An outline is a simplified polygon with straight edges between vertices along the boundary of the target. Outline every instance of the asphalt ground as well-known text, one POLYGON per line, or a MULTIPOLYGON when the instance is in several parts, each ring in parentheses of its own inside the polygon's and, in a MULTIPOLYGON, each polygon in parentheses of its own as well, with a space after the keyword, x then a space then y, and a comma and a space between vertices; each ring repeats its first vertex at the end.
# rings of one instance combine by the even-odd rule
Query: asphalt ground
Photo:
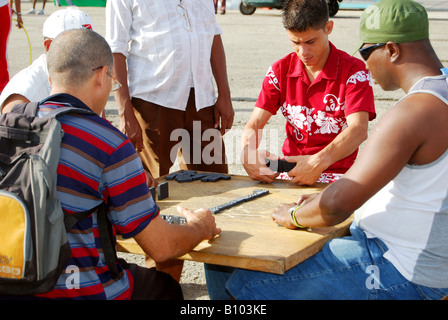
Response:
MULTIPOLYGON (((235 174, 244 174, 239 158, 239 138, 244 125, 249 117, 259 93, 262 81, 270 64, 291 52, 291 48, 281 23, 280 11, 258 9, 252 16, 244 16, 237 10, 227 10, 226 15, 217 15, 217 19, 223 30, 222 36, 226 52, 228 76, 230 84, 235 115, 234 126, 225 136, 226 148, 230 173, 235 174)), ((32 7, 31 1, 22 2, 24 29, 19 29, 13 26, 9 39, 8 54, 11 76, 29 65, 31 61, 44 53, 42 27, 45 20, 51 13, 59 9, 51 2, 47 3, 44 16, 26 14, 32 7)), ((437 54, 444 65, 448 67, 448 1, 421 1, 429 7, 437 10, 428 12, 430 23, 430 38, 437 54)), ((334 18, 335 26, 329 40, 337 47, 351 54, 355 51, 358 41, 359 18, 362 11, 350 11, 340 10, 334 18)), ((186 299, 199 300, 208 299, 203 272, 201 264, 186 262, 181 281, 186 299)), ((285 118, 280 114, 271 118, 265 130, 266 146, 270 151, 280 153, 284 132, 285 118)), ((375 84, 374 89, 376 107, 378 118, 403 95, 403 91, 384 92, 375 84)), ((104 8, 84 7, 80 9, 89 14, 93 21, 95 30, 105 36, 105 19, 104 8)), ((106 107, 106 115, 111 122, 118 126, 118 113, 112 94, 106 107)), ((142 257, 129 257, 137 263, 143 263, 142 257)), ((41 9, 42 4, 39 0, 36 7, 37 11, 41 9)), ((369 126, 373 126, 377 120, 373 120, 369 126)))

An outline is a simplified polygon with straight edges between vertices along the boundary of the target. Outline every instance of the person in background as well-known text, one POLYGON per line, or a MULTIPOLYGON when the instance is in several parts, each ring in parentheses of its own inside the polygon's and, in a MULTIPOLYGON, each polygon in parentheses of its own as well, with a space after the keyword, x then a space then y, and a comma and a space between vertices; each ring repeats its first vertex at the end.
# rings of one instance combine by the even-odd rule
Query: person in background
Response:
MULTIPOLYGON (((8 65, 7 50, 9 35, 11 31, 12 20, 12 16, 13 12, 12 7, 8 0, 0 0, 0 62, 0 94, 6 85, 9 81, 9 70, 8 65)), ((21 0, 14 0, 15 5, 16 9, 15 11, 17 16, 17 26, 19 29, 22 28, 23 23, 21 9, 21 0)))
MULTIPOLYGON (((222 135, 232 127, 234 114, 227 75, 225 53, 221 37, 222 30, 217 23, 212 1, 208 0, 183 0, 179 1, 141 0, 109 0, 106 5, 106 38, 110 45, 114 54, 114 65, 113 74, 124 85, 114 95, 120 117, 120 128, 130 139, 138 151, 146 170, 156 179, 169 173, 179 153, 179 167, 183 169, 211 172, 228 173, 228 168, 222 135), (216 82, 217 96, 215 98, 215 86, 216 82), (180 133, 181 143, 177 134, 180 133)), ((172 275, 178 279, 182 269, 182 262, 174 262, 172 275)))
MULTIPOLYGON (((0 109, 2 113, 9 112, 15 104, 24 103, 32 101, 40 101, 49 95, 51 88, 48 78, 48 73, 46 57, 46 52, 35 60, 32 64, 15 75, 6 86, 0 96, 0 109)), ((44 23, 42 32, 44 37, 43 44, 47 53, 53 40, 57 35, 66 30, 79 28, 92 29, 93 31, 94 26, 90 17, 84 12, 75 7, 71 7, 56 11, 47 18, 44 23)))
MULTIPOLYGON (((30 14, 36 14, 36 10, 35 11, 36 5, 37 0, 33 0, 33 2, 32 9, 27 13, 30 14)), ((44 15, 44 11, 46 3, 46 0, 43 0, 42 8, 37 14, 40 15, 44 15)))
POLYGON ((216 14, 218 10, 217 11, 218 7, 218 3, 220 3, 220 14, 225 14, 226 12, 226 0, 214 0, 215 14, 216 14))

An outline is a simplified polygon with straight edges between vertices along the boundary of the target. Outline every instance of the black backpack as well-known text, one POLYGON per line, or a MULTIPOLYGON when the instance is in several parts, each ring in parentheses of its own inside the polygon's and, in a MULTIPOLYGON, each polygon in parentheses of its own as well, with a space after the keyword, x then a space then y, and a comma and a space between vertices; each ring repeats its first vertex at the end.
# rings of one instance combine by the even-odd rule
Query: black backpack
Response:
POLYGON ((97 212, 100 236, 107 264, 114 277, 118 277, 117 261, 111 223, 107 217, 104 202, 97 207, 85 212, 68 215, 62 210, 56 189, 57 169, 63 132, 60 124, 56 117, 66 113, 95 113, 91 111, 72 107, 64 107, 56 109, 44 117, 36 117, 38 102, 16 105, 11 112, 1 115, 0 120, 0 295, 31 295, 47 292, 53 289, 70 256, 70 249, 67 239, 67 233, 77 222, 90 216, 93 212, 97 212))

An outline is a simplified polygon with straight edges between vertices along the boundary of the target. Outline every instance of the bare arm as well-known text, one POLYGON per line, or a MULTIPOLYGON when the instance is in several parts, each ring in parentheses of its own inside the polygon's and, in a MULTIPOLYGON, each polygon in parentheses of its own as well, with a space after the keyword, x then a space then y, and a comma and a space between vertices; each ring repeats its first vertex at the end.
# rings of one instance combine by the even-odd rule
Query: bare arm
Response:
POLYGON ((133 144, 137 151, 141 151, 144 147, 143 145, 142 132, 134 113, 128 86, 127 77, 127 72, 126 57, 122 54, 118 53, 114 53, 114 60, 113 73, 122 86, 122 87, 114 92, 115 101, 116 101, 120 118, 120 130, 129 137, 130 140, 133 144))
POLYGON ((262 137, 263 129, 272 115, 269 111, 255 107, 251 116, 244 128, 241 139, 242 153, 242 160, 243 166, 251 179, 257 180, 269 183, 272 183, 279 174, 270 170, 266 165, 265 158, 278 159, 278 156, 272 155, 266 150, 258 150, 262 137))
POLYGON ((323 171, 336 162, 348 156, 354 152, 367 137, 369 116, 368 112, 358 112, 347 116, 347 127, 327 146, 319 152, 313 155, 300 156, 284 157, 288 161, 297 163, 294 169, 293 169, 288 173, 292 178, 292 183, 312 185, 317 181, 323 171))
MULTIPOLYGON (((114 60, 113 71, 112 71, 122 87, 114 92, 114 96, 117 104, 120 120, 120 131, 127 135, 137 151, 141 151, 144 147, 141 128, 135 116, 134 111, 129 92, 127 77, 127 72, 126 57, 119 53, 114 53, 114 60)), ((151 173, 145 170, 148 187, 156 187, 158 183, 151 174, 151 173)))
POLYGON ((187 222, 185 225, 173 224, 169 224, 163 220, 160 216, 156 217, 141 233, 134 237, 137 242, 148 255, 157 262, 162 262, 177 258, 189 252, 203 240, 209 240, 213 238, 222 231, 216 226, 214 217, 208 209, 200 209, 193 212, 182 207, 178 207, 178 211, 186 217, 187 222))
POLYGON ((211 65, 218 91, 218 95, 215 107, 215 128, 220 128, 221 134, 225 134, 225 131, 232 128, 234 117, 234 112, 231 100, 231 95, 228 81, 227 72, 226 60, 224 48, 221 37, 220 35, 215 35, 212 47, 211 58, 211 65))
POLYGON ((17 94, 12 94, 5 100, 1 107, 2 109, 1 108, 2 113, 7 113, 11 111, 13 107, 17 104, 26 103, 30 102, 27 98, 21 95, 17 94))
MULTIPOLYGON (((343 221, 397 175, 407 163, 424 164, 432 162, 442 155, 448 147, 448 130, 446 130, 446 121, 448 121, 448 112, 445 105, 436 98, 415 94, 402 101, 387 112, 374 128, 359 158, 343 177, 329 186, 324 191, 305 203, 296 213, 296 218, 299 224, 314 227, 334 225, 343 221)), ((273 219, 286 227, 294 228, 289 220, 289 215, 285 206, 278 206, 273 215, 273 219)))
POLYGON ((22 28, 23 23, 21 11, 21 0, 15 0, 15 5, 16 11, 15 9, 17 16, 17 26, 19 29, 22 28))

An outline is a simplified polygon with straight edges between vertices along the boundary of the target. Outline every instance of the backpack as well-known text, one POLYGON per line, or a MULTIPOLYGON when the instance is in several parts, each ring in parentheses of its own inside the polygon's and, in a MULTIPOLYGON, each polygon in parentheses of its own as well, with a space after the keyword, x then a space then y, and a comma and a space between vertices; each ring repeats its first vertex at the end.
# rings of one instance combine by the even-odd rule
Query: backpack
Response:
POLYGON ((61 126, 56 117, 65 113, 93 113, 92 111, 71 107, 62 107, 50 112, 44 117, 36 117, 38 105, 37 101, 32 103, 16 105, 10 113, 4 114, 0 117, 0 295, 32 295, 47 292, 53 289, 70 256, 70 248, 67 238, 67 233, 77 222, 90 216, 93 212, 97 211, 101 240, 108 266, 115 278, 118 274, 115 247, 112 235, 112 226, 106 215, 104 201, 97 207, 88 211, 69 215, 63 211, 56 190, 57 170, 63 133, 61 126))

